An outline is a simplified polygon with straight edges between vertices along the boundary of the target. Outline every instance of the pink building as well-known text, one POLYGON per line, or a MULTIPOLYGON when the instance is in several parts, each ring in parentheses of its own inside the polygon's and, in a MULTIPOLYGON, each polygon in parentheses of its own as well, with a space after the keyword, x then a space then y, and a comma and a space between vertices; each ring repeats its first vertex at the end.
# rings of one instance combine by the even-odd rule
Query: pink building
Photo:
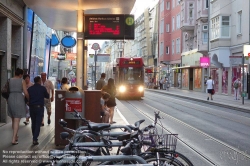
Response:
POLYGON ((173 68, 180 67, 181 63, 182 41, 182 32, 180 28, 181 28, 181 5, 179 4, 179 0, 160 0, 159 21, 159 64, 161 67, 161 77, 168 77, 171 83, 171 86, 175 86, 175 87, 179 86, 179 81, 177 81, 181 79, 180 69, 176 69, 172 70, 173 68))

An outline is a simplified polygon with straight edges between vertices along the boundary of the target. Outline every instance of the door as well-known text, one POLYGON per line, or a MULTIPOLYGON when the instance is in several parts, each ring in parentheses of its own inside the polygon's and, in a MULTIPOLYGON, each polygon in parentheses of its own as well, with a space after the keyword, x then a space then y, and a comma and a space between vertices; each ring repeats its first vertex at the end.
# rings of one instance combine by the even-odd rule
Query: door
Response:
POLYGON ((190 68, 189 71, 189 90, 193 90, 193 68, 190 68))

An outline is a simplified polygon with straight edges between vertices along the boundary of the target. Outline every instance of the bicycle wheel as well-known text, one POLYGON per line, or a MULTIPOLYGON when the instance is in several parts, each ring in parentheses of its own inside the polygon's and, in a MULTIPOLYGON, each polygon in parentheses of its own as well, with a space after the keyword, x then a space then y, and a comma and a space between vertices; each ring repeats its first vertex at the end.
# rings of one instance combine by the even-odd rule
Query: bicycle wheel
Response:
MULTIPOLYGON (((183 166, 182 163, 181 163, 176 159, 175 158, 170 156, 166 156, 165 158, 159 158, 159 166, 172 166, 170 165, 175 166, 183 166)), ((152 165, 157 165, 157 159, 158 158, 155 157, 151 158, 145 159, 147 163, 154 164, 152 165)))
POLYGON ((192 162, 186 157, 182 154, 178 152, 174 151, 176 152, 171 152, 163 154, 166 156, 172 156, 182 163, 184 166, 193 166, 192 162))

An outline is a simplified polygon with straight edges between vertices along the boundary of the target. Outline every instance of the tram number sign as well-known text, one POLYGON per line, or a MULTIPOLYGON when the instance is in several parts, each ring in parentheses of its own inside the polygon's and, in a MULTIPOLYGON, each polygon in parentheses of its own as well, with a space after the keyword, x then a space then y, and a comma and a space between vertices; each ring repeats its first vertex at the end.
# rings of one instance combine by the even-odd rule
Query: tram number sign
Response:
POLYGON ((85 23, 84 38, 87 39, 123 39, 121 40, 128 39, 134 39, 134 15, 126 14, 89 14, 91 15, 86 14, 85 17, 85 23))

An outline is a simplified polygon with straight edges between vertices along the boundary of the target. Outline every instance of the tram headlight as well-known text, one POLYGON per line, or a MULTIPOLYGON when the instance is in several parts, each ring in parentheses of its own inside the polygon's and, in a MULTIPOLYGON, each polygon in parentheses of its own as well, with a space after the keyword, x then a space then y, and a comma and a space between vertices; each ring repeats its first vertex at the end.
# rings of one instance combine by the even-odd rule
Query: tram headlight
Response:
POLYGON ((119 91, 123 93, 124 92, 126 91, 126 87, 124 86, 120 86, 119 89, 119 91))
POLYGON ((144 90, 143 86, 139 86, 138 91, 141 92, 144 90))

